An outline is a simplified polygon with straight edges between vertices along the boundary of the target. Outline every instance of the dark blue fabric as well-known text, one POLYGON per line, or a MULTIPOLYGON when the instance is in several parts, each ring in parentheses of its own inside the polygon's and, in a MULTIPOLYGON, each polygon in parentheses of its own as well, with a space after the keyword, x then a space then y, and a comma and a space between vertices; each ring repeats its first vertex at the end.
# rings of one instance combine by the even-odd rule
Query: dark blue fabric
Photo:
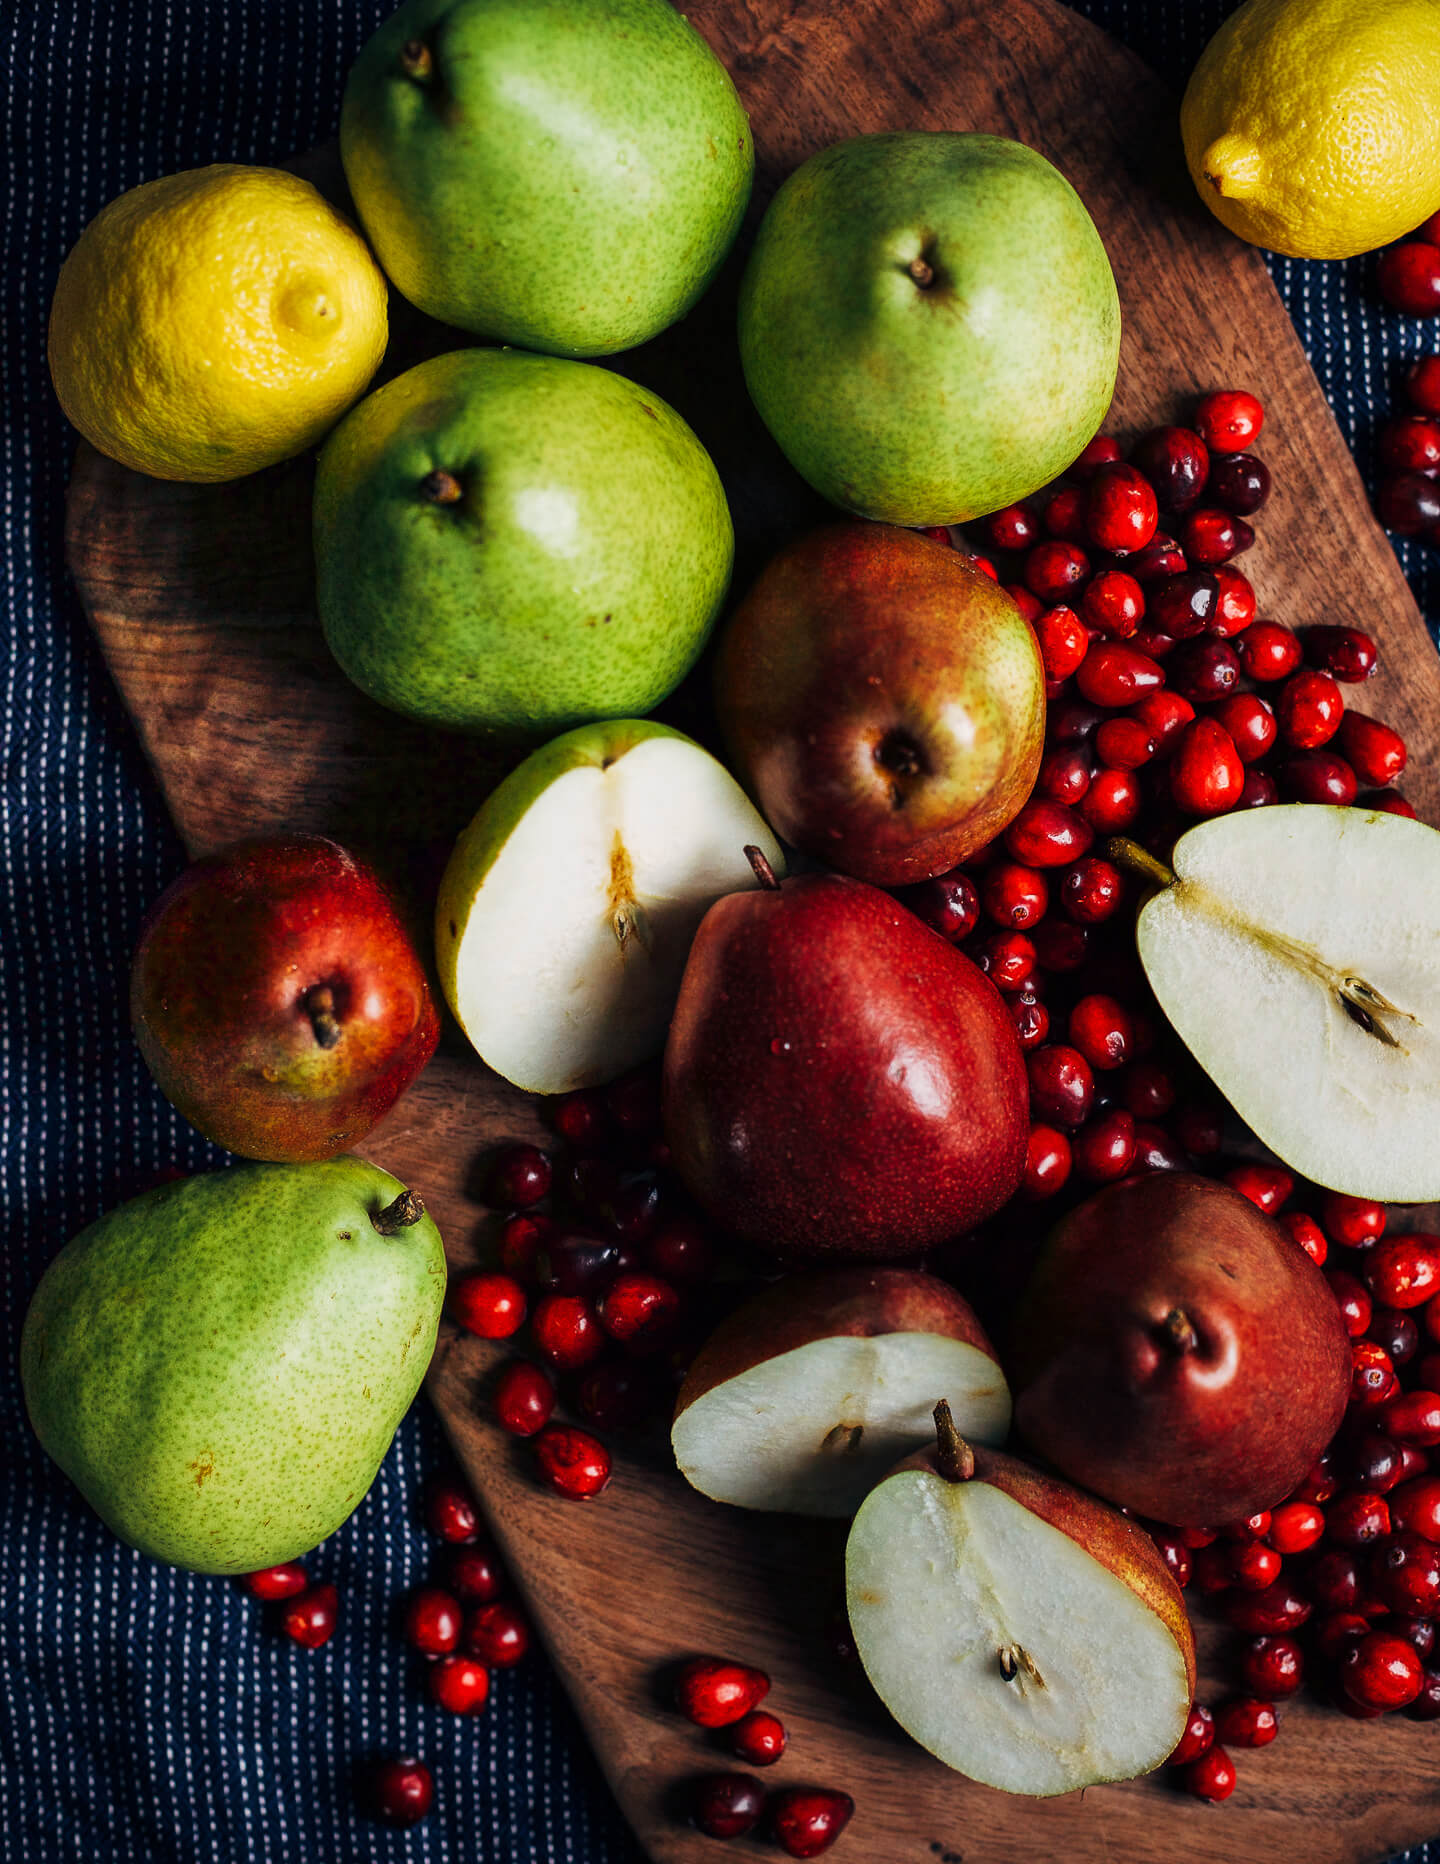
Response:
MULTIPOLYGON (((259 1631, 256 1609, 229 1583, 160 1569, 114 1542, 42 1456, 23 1422, 14 1352, 28 1294, 58 1243, 161 1166, 203 1167, 215 1157, 154 1092, 127 1034, 123 985, 140 912, 181 865, 181 851, 62 574, 62 498, 70 442, 47 386, 44 323, 59 259, 103 203, 146 178, 215 160, 273 160, 333 133, 344 72, 388 0, 14 0, 0 11, 5 87, 3 514, 7 625, 0 640, 0 1000, 0 1200, 7 1341, 0 1383, 6 1453, 0 1461, 0 1864, 83 1860, 167 1864, 382 1859, 629 1864, 638 1858, 540 1660, 500 1680, 488 1715, 471 1723, 431 1709, 393 1625, 396 1598, 425 1572, 432 1550, 414 1515, 420 1479, 444 1456, 437 1426, 423 1402, 407 1420, 368 1500, 311 1564, 340 1585, 345 1617, 335 1641, 314 1655, 259 1631), (438 1780, 435 1814, 408 1836, 361 1824, 351 1812, 350 1771, 371 1748, 412 1748, 429 1758, 438 1780)), ((1401 360, 1434 344, 1425 326, 1381 312, 1367 260, 1340 267, 1279 263, 1276 277, 1346 433, 1364 464, 1401 360)), ((1082 9, 1137 47, 1176 86, 1228 7, 1219 0, 1088 0, 1082 9)), ((1404 561, 1434 620, 1440 601, 1432 557, 1414 547, 1404 561)))

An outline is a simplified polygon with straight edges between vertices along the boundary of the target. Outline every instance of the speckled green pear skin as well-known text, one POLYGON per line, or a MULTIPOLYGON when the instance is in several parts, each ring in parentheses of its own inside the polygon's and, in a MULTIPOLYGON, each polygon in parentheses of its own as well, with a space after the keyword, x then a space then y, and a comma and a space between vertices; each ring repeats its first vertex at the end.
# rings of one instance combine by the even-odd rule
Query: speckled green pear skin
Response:
POLYGON ((21 1374, 30 1419, 44 1447, 120 1539, 159 1560, 203 1572, 241 1574, 300 1556, 337 1528, 362 1500, 430 1362, 447 1280, 441 1237, 427 1215, 385 1237, 372 1222, 407 1188, 375 1166, 347 1155, 321 1164, 249 1164, 161 1186, 109 1212, 71 1241, 51 1263, 31 1303, 22 1334, 21 1374))
POLYGON ((1121 329, 1119 298, 1103 243, 1080 197, 1052 164, 1022 144, 982 133, 914 132, 865 135, 826 148, 788 177, 762 221, 741 287, 738 333, 746 381, 757 409, 791 463, 826 499, 861 516, 914 526, 967 520, 1028 496, 1069 465, 1098 430, 1114 394, 1121 329))
POLYGON ((686 423, 657 395, 601 367, 516 350, 455 351, 420 364, 363 400, 331 435, 320 456, 314 504, 318 608, 329 645, 348 677, 381 704, 438 725, 521 741, 550 736, 591 720, 647 713, 669 693, 694 663, 719 613, 730 578, 735 538, 725 494, 710 458, 686 423))
POLYGON ((348 79, 341 117, 341 152, 357 210, 383 268, 405 297, 435 318, 477 334, 557 355, 605 355, 643 342, 689 311, 710 282, 739 230, 752 185, 753 148, 748 121, 727 72, 698 32, 665 0, 409 0, 367 42, 348 79))

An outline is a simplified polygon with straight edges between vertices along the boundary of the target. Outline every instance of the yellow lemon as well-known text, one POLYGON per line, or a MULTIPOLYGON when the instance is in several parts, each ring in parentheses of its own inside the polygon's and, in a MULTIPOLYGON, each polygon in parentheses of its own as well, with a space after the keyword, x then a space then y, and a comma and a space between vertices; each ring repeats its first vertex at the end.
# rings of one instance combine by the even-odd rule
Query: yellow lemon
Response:
POLYGON ((1396 240, 1440 207, 1440 0, 1246 0, 1210 41, 1192 75, 1182 104, 1181 121, 1188 167, 1202 196, 1224 225, 1250 242, 1296 257, 1346 258, 1396 240))
POLYGON ((387 328, 385 280, 359 233, 309 183, 277 169, 221 164, 148 182, 115 199, 89 224, 62 267, 52 306, 49 337, 50 372, 65 415, 87 440, 110 457, 156 478, 224 482, 288 458, 317 442, 364 391, 383 354, 387 328))

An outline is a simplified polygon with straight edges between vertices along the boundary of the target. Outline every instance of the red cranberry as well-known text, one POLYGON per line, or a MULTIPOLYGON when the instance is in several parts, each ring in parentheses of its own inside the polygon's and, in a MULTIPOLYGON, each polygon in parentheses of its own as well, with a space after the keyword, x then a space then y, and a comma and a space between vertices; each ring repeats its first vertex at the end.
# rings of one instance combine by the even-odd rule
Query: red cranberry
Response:
POLYGON ((1071 697, 1049 708, 1047 716, 1047 733, 1052 745, 1070 747, 1086 745, 1106 715, 1105 711, 1082 699, 1071 697))
POLYGON ((464 1627, 465 1647, 468 1654, 489 1667, 507 1668, 519 1663, 528 1652, 531 1634, 526 1617, 515 1603, 503 1599, 479 1606, 470 1615, 464 1627))
POLYGON ((461 1608, 457 1599, 444 1589, 426 1585, 417 1590, 408 1601, 405 1617, 405 1636, 412 1647, 426 1655, 444 1655, 456 1649, 461 1629, 461 1608))
POLYGON ((1285 760, 1278 773, 1280 790, 1287 800, 1293 802, 1347 807, 1355 801, 1358 788, 1354 771, 1344 759, 1326 750, 1299 752, 1285 760))
POLYGON ((599 1301, 599 1319, 606 1333, 633 1351, 652 1348, 663 1343, 673 1328, 681 1307, 680 1295, 669 1283, 654 1275, 639 1272, 618 1275, 599 1301))
POLYGON ((1376 1307, 1366 1334, 1384 1348, 1394 1365, 1398 1367, 1412 1359, 1419 1345, 1419 1330, 1412 1314, 1388 1307, 1376 1307))
POLYGON ((433 1779, 429 1768, 414 1756, 394 1756, 381 1760, 367 1784, 366 1800, 375 1817, 393 1827, 406 1827, 417 1823, 429 1813, 433 1797, 433 1779))
POLYGON ((604 1336, 589 1303, 579 1295, 546 1294, 536 1305, 531 1319, 531 1329, 536 1348, 551 1364, 562 1370, 576 1370, 593 1362, 604 1349, 604 1336))
POLYGON ((1316 749, 1328 743, 1339 729, 1344 710, 1344 701, 1338 685, 1331 675, 1315 668, 1296 672, 1281 689, 1275 704, 1280 736, 1286 744, 1301 750, 1316 749))
POLYGON ((1075 1170, 1080 1177, 1093 1184, 1106 1184, 1122 1178, 1132 1169, 1136 1150, 1136 1131, 1134 1117, 1123 1109, 1115 1108, 1100 1114, 1085 1125, 1074 1137, 1072 1151, 1075 1170))
POLYGON ((447 1561, 446 1578, 450 1591, 466 1604, 483 1603, 495 1598, 504 1590, 505 1576, 497 1556, 492 1550, 477 1546, 460 1546, 453 1550, 447 1561))
POLYGON ((478 1272, 460 1276, 451 1284, 450 1295, 455 1317, 466 1330, 484 1339, 496 1340, 508 1338, 523 1324, 526 1313, 526 1296, 519 1282, 509 1275, 492 1272, 478 1272))
POLYGON ((1229 1797, 1234 1792, 1237 1775, 1233 1764, 1223 1747, 1213 1744, 1203 1755, 1184 1769, 1183 1779, 1186 1789, 1198 1798, 1210 1802, 1219 1802, 1229 1797))
POLYGON ((1360 781, 1370 786, 1383 786, 1397 780, 1407 767, 1407 750, 1403 738, 1390 727, 1361 714, 1348 711, 1342 719, 1337 736, 1338 747, 1360 781))
POLYGON ((1132 452, 1132 460, 1154 487, 1159 508, 1169 513, 1184 511, 1197 501, 1206 487, 1210 471, 1209 452, 1200 436, 1191 429, 1175 426, 1162 426, 1151 430, 1141 437, 1132 452))
POLYGON ((1001 585, 1020 611, 1023 617, 1033 625, 1043 611, 1044 606, 1029 590, 1019 583, 1006 583, 1001 585))
POLYGON ((1321 1196, 1320 1220, 1328 1235, 1336 1242, 1350 1248, 1365 1249, 1386 1232, 1386 1211, 1384 1205, 1377 1202, 1340 1193, 1327 1191, 1321 1196))
POLYGON ((1401 795, 1392 791, 1379 790, 1366 792, 1357 797, 1357 806, 1370 811, 1390 813, 1413 820, 1417 818, 1417 810, 1401 795))
POLYGON ((1208 717, 1199 717, 1185 727, 1179 736, 1169 772, 1171 793, 1176 805, 1188 814, 1206 816, 1225 812, 1237 802, 1245 782, 1245 771, 1232 740, 1220 725, 1208 717))
POLYGON ((1392 1634, 1372 1631, 1347 1646, 1340 1654, 1339 1665, 1342 1688, 1349 1697, 1362 1706, 1384 1711, 1403 1707, 1418 1695, 1424 1668, 1418 1655, 1408 1643, 1392 1634))
POLYGON ((1074 1047, 1052 1044, 1036 1049, 1026 1056, 1032 1110, 1041 1121, 1069 1130, 1078 1129, 1089 1116, 1094 1096, 1094 1080, 1089 1063, 1074 1047))
POLYGON ((1300 666, 1303 651, 1300 638, 1291 630, 1271 621, 1261 619, 1256 621, 1235 637, 1234 644, 1244 673, 1256 683, 1268 683, 1287 679, 1300 666))
POLYGON ((698 1830, 715 1839, 726 1840, 745 1835, 755 1827, 763 1814, 766 1802, 765 1791, 758 1781, 739 1772, 704 1776, 692 1785, 689 1796, 690 1818, 698 1830))
POLYGON ((1093 833, 1106 835, 1121 834, 1133 826, 1141 814, 1143 798, 1139 780, 1133 772, 1109 769, 1100 771, 1092 782, 1080 805, 1080 814, 1093 833))
POLYGON ((1224 1600, 1225 1615, 1234 1628, 1255 1635, 1290 1632, 1306 1622, 1314 1610, 1311 1601, 1300 1593, 1283 1577, 1261 1592, 1236 1591, 1224 1600))
POLYGON ((1361 1337, 1370 1325, 1373 1309, 1371 1297, 1364 1285, 1346 1271, 1336 1268, 1327 1268, 1325 1274, 1347 1330, 1352 1339, 1361 1337))
POLYGON ((1241 390, 1213 391, 1200 399, 1196 409, 1195 428, 1212 454, 1229 454, 1246 451, 1258 437, 1264 422, 1264 409, 1254 394, 1241 390))
POLYGON ((1232 1548, 1227 1556, 1234 1585, 1245 1591, 1262 1592, 1276 1583, 1280 1576, 1283 1564, 1282 1557, 1278 1551, 1257 1541, 1232 1548))
POLYGON ((1036 948, 1030 939, 1020 932, 994 933, 972 948, 970 954, 974 961, 995 986, 1004 993, 1011 994, 1020 991, 1033 975, 1037 960, 1036 948))
POLYGON ((1105 1071, 1121 1067, 1131 1058, 1134 1044, 1134 1024, 1129 1012, 1113 997, 1095 993, 1080 998, 1069 1012, 1068 1029, 1070 1043, 1096 1070, 1105 1071))
POLYGON ((1222 639, 1209 636, 1181 643, 1169 664, 1169 676, 1173 689, 1194 705, 1207 704, 1224 699, 1236 686, 1240 677, 1239 660, 1230 644, 1222 639))
POLYGON ((1035 795, 1065 805, 1078 804, 1087 792, 1092 778, 1092 764, 1086 751, 1074 746, 1060 746, 1046 754, 1042 761, 1037 779, 1035 795))
POLYGON ((1189 1584, 1192 1572, 1192 1558, 1191 1551, 1178 1536, 1151 1526, 1149 1533, 1165 1567, 1176 1584, 1183 1589, 1189 1584))
POLYGON ((1391 1235, 1377 1241, 1367 1253, 1364 1265, 1364 1279, 1372 1295, 1388 1307, 1406 1309, 1423 1305, 1440 1291, 1440 1237, 1421 1233, 1391 1235))
POLYGON ((307 1649, 316 1649, 327 1643, 337 1629, 339 1596, 337 1586, 328 1582, 319 1582, 285 1602, 280 1621, 281 1627, 287 1637, 307 1649))
POLYGON ((573 1500, 587 1500, 596 1497, 608 1486, 612 1471, 611 1457, 604 1446, 591 1433, 550 1423, 534 1439, 537 1469, 541 1479, 556 1493, 573 1500))
POLYGON ((1091 573, 1089 557, 1075 545, 1059 539, 1038 543, 1026 555, 1022 571, 1025 584, 1036 597, 1049 606, 1065 605, 1072 595, 1076 595, 1091 573))
POLYGON ((1050 499, 1043 514, 1045 530, 1049 536, 1074 544, 1081 544, 1085 541, 1087 497, 1081 486, 1063 486, 1056 491, 1050 499))
POLYGON ((633 1138, 647 1138, 659 1133, 661 1126, 659 1073, 655 1068, 640 1068, 618 1078, 604 1090, 605 1103, 614 1122, 621 1132, 633 1138))
POLYGON ((1058 1193, 1070 1177, 1073 1159, 1071 1144, 1065 1133, 1050 1125, 1036 1124, 1031 1127, 1027 1144, 1027 1154, 1021 1185, 1021 1194, 1033 1201, 1042 1201, 1058 1193))
POLYGON ((1228 1592, 1234 1583, 1230 1549, 1220 1544, 1196 1550, 1193 1555, 1193 1572, 1197 1589, 1208 1597, 1228 1592))
POLYGON ((1118 441, 1112 436, 1101 434, 1096 436, 1089 442, 1069 468, 1070 477, 1085 483, 1102 467, 1120 461, 1121 449, 1118 441))
POLYGON ((1209 1750, 1214 1740, 1214 1718, 1209 1708, 1196 1702, 1191 1707, 1184 1731, 1168 1758, 1172 1765, 1185 1765, 1197 1759, 1209 1750))
POLYGON ((1087 528, 1089 540, 1099 549, 1115 554, 1128 553, 1141 548, 1150 542, 1157 528, 1158 512, 1156 493, 1142 473, 1133 466, 1116 463, 1101 467, 1088 481, 1087 528))
POLYGON ((1239 517, 1249 517, 1262 508, 1268 499, 1271 489, 1271 474, 1263 461, 1248 453, 1233 453, 1220 456, 1213 465, 1207 490, 1207 496, 1226 512, 1239 517))
POLYGON ((847 1794, 837 1790, 789 1788, 776 1793, 769 1804, 769 1826, 776 1843, 788 1856, 799 1859, 815 1858, 830 1848, 841 1835, 854 1813, 854 1800, 847 1794))
POLYGON ((557 1132, 573 1146, 585 1148, 602 1144, 610 1129, 608 1115, 600 1096, 590 1089, 567 1095, 554 1102, 549 1116, 557 1132))
POLYGON ((1335 1448, 1337 1467, 1347 1486, 1372 1496, 1383 1495, 1399 1481, 1401 1472, 1399 1451, 1394 1441, 1380 1430, 1362 1429, 1337 1441, 1335 1448))
POLYGON ((1209 506, 1198 508, 1187 515, 1182 524, 1180 541, 1189 561, 1209 570, 1226 563, 1242 551, 1254 537, 1246 537, 1249 529, 1243 521, 1225 510, 1209 506))
POLYGON ((1095 743, 1097 753, 1102 764, 1108 767, 1129 770, 1141 768, 1153 757, 1158 748, 1157 741, 1138 720, 1125 716, 1110 718, 1097 731, 1095 743))
POLYGON ((1398 1531, 1371 1553, 1368 1569, 1370 1587, 1391 1611, 1413 1618, 1427 1618, 1440 1606, 1440 1546, 1414 1531, 1398 1531))
POLYGON ((1318 1654, 1328 1662, 1335 1663, 1347 1647, 1366 1635, 1371 1628, 1369 1620, 1358 1612, 1350 1611, 1331 1612, 1316 1622, 1312 1630, 1313 1641, 1318 1654))
POLYGON ((1256 1163, 1246 1163, 1225 1173, 1225 1183, 1245 1196, 1267 1215, 1275 1215, 1293 1192, 1294 1181, 1290 1173, 1284 1169, 1256 1163))
POLYGON ((1174 1081, 1169 1072, 1155 1063, 1139 1061, 1132 1066, 1125 1077, 1123 1089, 1125 1106, 1137 1120, 1155 1121, 1164 1118, 1173 1108, 1175 1101, 1174 1081))
POLYGON ((788 1739, 784 1724, 774 1715, 758 1709, 746 1715, 731 1727, 730 1742, 737 1757, 751 1765, 761 1767, 776 1764, 784 1754, 788 1739))
POLYGON ((1253 587, 1247 578, 1230 564, 1220 564, 1213 568, 1218 587, 1217 609, 1207 625, 1211 633, 1227 639, 1250 627, 1256 616, 1256 597, 1253 587))
POLYGON ((1405 391, 1412 404, 1425 414, 1440 415, 1440 355, 1430 355, 1422 358, 1412 364, 1405 377, 1405 391))
POLYGON ((1208 569, 1200 567, 1172 577, 1159 584, 1150 594, 1147 618, 1150 627, 1176 640, 1183 640, 1205 633, 1217 612, 1220 596, 1220 580, 1208 569))
POLYGON ((1322 1610, 1332 1613, 1346 1613, 1352 1611, 1360 1595, 1359 1571, 1355 1558, 1346 1550, 1330 1549, 1318 1555, 1306 1571, 1306 1586, 1313 1600, 1322 1610))
POLYGON ((1304 1679, 1304 1663, 1301 1648, 1296 1640, 1286 1635, 1252 1638, 1241 1654, 1240 1673, 1242 1685, 1250 1694, 1267 1699, 1288 1697, 1298 1691, 1304 1679))
POLYGON ((1215 1712, 1215 1738, 1232 1746, 1249 1749, 1265 1746, 1274 1740, 1278 1732, 1278 1720, 1272 1702, 1256 1698, 1241 1698, 1225 1703, 1215 1712))
POLYGON ((1130 710, 1128 716, 1138 722, 1156 742, 1162 755, 1178 734, 1195 716, 1194 707, 1178 694, 1164 689, 1145 694, 1130 710))
POLYGON ((1035 925, 1045 916, 1049 902, 1049 889, 1043 874, 1036 869, 1014 862, 1000 861, 988 868, 982 877, 981 896, 985 910, 996 923, 1019 930, 1035 925))
POLYGON ((538 1202, 549 1193, 552 1176, 551 1161, 545 1153, 530 1145, 515 1145, 504 1149, 495 1160, 489 1175, 489 1198, 494 1204, 513 1209, 524 1209, 538 1202))
POLYGON ((1278 733, 1274 712, 1267 702, 1255 694, 1232 692, 1223 697, 1215 706, 1211 714, 1230 736, 1243 763, 1247 765, 1264 756, 1274 745, 1278 733))
POLYGON ((1084 622, 1113 639, 1124 639, 1134 635, 1147 610, 1142 587, 1136 579, 1123 571, 1107 570, 1095 576, 1086 587, 1082 600, 1081 610, 1084 622))
POLYGON ((712 1729, 731 1725, 750 1713, 769 1692, 770 1680, 763 1670, 726 1659, 707 1656, 691 1659, 680 1668, 674 1682, 674 1701, 680 1713, 697 1726, 712 1729))
POLYGON ((977 554, 964 556, 963 560, 976 572, 985 576, 990 580, 998 583, 999 579, 998 571, 995 565, 990 559, 977 554))
POLYGON ((1252 808, 1274 805, 1279 799, 1278 786, 1268 772, 1251 767, 1246 770, 1245 780, 1236 808, 1252 808))
POLYGON ((984 527, 990 547, 1000 551, 1019 552, 1039 541, 1041 534, 1040 518, 1034 508, 1023 503, 1016 503, 990 515, 984 521, 984 527))
POLYGON ((1077 684, 1082 695, 1096 705, 1108 708, 1119 708, 1131 705, 1146 693, 1165 685, 1165 674, 1157 662, 1122 643, 1101 640, 1092 644, 1076 675, 1077 684))
POLYGON ((933 930, 953 944, 959 944, 972 932, 979 919, 980 901, 973 881, 965 872, 957 868, 934 878, 898 889, 895 895, 898 902, 933 930))
POLYGON ((1376 511, 1384 528, 1402 536, 1414 536, 1429 530, 1440 521, 1440 487, 1425 474, 1410 472, 1386 476, 1380 481, 1375 498, 1376 511))
POLYGON ((1341 1496, 1331 1503, 1326 1512, 1326 1533, 1335 1544, 1351 1549, 1366 1546, 1387 1536, 1391 1530, 1389 1510, 1383 1496, 1373 1493, 1353 1492, 1341 1496))
POLYGON ((1430 1721, 1440 1718, 1440 1669, 1426 1667, 1423 1672, 1421 1689, 1417 1696, 1406 1706, 1405 1713, 1410 1718, 1419 1721, 1430 1721))
POLYGON ((1381 428, 1378 441, 1377 454, 1381 469, 1390 472, 1418 471, 1428 472, 1440 467, 1440 424, 1425 415, 1410 413, 1389 419, 1381 428))
POLYGON ((1261 1510, 1250 1516, 1223 1524, 1218 1532, 1224 1540, 1243 1542, 1261 1540, 1268 1536, 1272 1520, 1270 1510, 1261 1510))
POLYGON ((1063 605, 1048 608, 1041 613, 1033 625, 1046 677, 1050 682, 1064 682, 1075 673, 1084 659, 1089 645, 1090 638, 1087 628, 1072 608, 1063 605))
POLYGON ((1145 587, 1185 572, 1187 563, 1183 552, 1173 537, 1158 532, 1149 544, 1124 559, 1124 570, 1145 587))
POLYGON ((1416 1390, 1393 1397, 1386 1404, 1381 1415, 1381 1423, 1387 1434, 1398 1444, 1421 1448, 1430 1448, 1440 1443, 1440 1394, 1426 1390, 1416 1390))
POLYGON ((1034 868, 1065 866, 1087 853, 1093 840, 1093 830, 1081 816, 1066 806, 1032 798, 1019 812, 1006 830, 1005 847, 1016 861, 1034 868))
POLYGON ((541 1245, 551 1232, 551 1223, 547 1218, 524 1214, 517 1214, 507 1219, 501 1228, 498 1252, 500 1265, 504 1272, 523 1282, 530 1277, 536 1255, 541 1245))
POLYGON ((518 1437, 532 1436, 548 1422, 555 1406, 556 1396, 553 1381, 539 1368, 523 1360, 513 1359, 503 1367, 496 1381, 493 1398, 495 1413, 503 1429, 518 1437))
POLYGON ((1370 1341, 1362 1339, 1352 1342, 1352 1365, 1351 1406, 1356 1407, 1373 1407, 1386 1403, 1398 1389, 1398 1380, 1388 1355, 1383 1348, 1370 1341))
POLYGON ((1440 247, 1427 241, 1411 240, 1392 247, 1381 255, 1377 271, 1377 281, 1382 298, 1393 308, 1415 317, 1428 317, 1440 312, 1440 247))
POLYGON ((473 1714, 485 1707, 490 1691, 490 1676, 485 1666, 473 1658, 462 1654, 452 1654, 440 1658, 431 1668, 429 1674, 430 1694, 436 1705, 454 1714, 473 1714))
POLYGON ((1424 1474, 1403 1482, 1393 1490, 1388 1498, 1393 1526, 1397 1530, 1418 1534, 1432 1542, 1440 1542, 1440 1476, 1424 1474))
POLYGON ((466 1490, 453 1481, 440 1481, 431 1485, 427 1492, 425 1511, 427 1525, 431 1533, 443 1541, 456 1544, 476 1542, 480 1533, 478 1514, 473 1500, 466 1490))
POLYGON ((304 1566, 297 1562, 288 1562, 270 1568, 250 1573, 243 1578, 242 1583, 247 1591, 258 1599, 269 1602, 288 1599, 303 1593, 310 1583, 304 1566))
POLYGON ((1022 1050, 1037 1047, 1046 1040, 1050 1029, 1050 1016, 1045 1004, 1028 991, 1022 990, 1009 998, 1007 1004, 1022 1050))
POLYGON ((1378 653, 1373 638, 1356 629, 1338 626, 1317 626, 1307 629, 1304 638, 1304 650, 1310 661, 1337 680, 1349 683, 1361 683, 1373 676, 1378 667, 1378 653))

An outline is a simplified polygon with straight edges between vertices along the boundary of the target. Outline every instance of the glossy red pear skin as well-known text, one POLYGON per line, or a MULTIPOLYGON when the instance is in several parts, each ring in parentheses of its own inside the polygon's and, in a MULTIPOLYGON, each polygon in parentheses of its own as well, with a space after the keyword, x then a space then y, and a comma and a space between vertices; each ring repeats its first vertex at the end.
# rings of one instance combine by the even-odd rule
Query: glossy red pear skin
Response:
POLYGON ((782 839, 845 873, 885 887, 918 881, 948 870, 999 834, 1026 801, 1038 772, 1044 729, 1044 674, 1033 632, 1008 595, 955 551, 896 526, 850 522, 806 536, 774 558, 736 611, 722 637, 716 663, 716 712, 739 774, 782 839))
POLYGON ((388 892, 370 869, 328 838, 295 835, 243 842, 206 857, 189 867, 154 904, 142 929, 131 975, 131 1020, 143 1057, 166 1097, 205 1135, 240 1155, 279 1163, 329 1159, 359 1142, 430 1061, 440 1024, 424 969, 388 892), (327 1047, 317 1035, 312 992, 329 987, 339 1036, 327 1047))
POLYGON ((1217 1182, 1177 1172, 1138 1177, 1108 1188, 1072 1211, 1046 1240, 1015 1315, 1010 1369, 1020 1434, 1068 1477, 1148 1517, 1181 1525, 1209 1526, 1253 1514, 1290 1494, 1333 1435, 1345 1410, 1350 1376, 1348 1341, 1335 1301, 1313 1261, 1245 1197, 1217 1182), (1166 1318, 1177 1311, 1194 1331, 1194 1348, 1185 1352, 1166 1344, 1166 1318))
POLYGON ((1007 1202, 1021 1180, 1028 1133, 1028 1092, 1021 1051, 1002 998, 976 966, 883 893, 842 876, 806 875, 782 885, 726 896, 707 912, 690 953, 664 1057, 664 1126, 676 1170, 691 1193, 720 1225, 755 1243, 807 1259, 910 1256, 972 1226, 1007 1202))
POLYGON ((866 1338, 897 1332, 929 1333, 966 1342, 995 1362, 996 1388, 1004 1385, 997 1354, 969 1303, 945 1281, 915 1269, 853 1267, 789 1275, 752 1298, 721 1322, 692 1363, 676 1400, 676 1417, 712 1389, 766 1361, 819 1340, 838 1337, 866 1338))

